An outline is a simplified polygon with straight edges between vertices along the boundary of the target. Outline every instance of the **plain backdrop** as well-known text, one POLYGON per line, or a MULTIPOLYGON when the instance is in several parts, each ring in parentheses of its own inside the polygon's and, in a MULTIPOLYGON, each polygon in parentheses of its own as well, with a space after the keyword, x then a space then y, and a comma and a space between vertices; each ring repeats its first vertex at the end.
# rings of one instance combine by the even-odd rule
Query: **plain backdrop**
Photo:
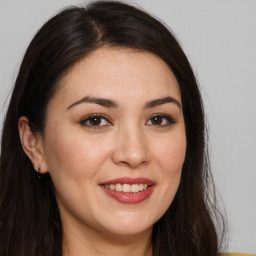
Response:
MULTIPOLYGON (((125 2, 137 4, 166 23, 171 29, 179 40, 190 61, 199 80, 206 108, 209 126, 210 150, 212 169, 215 179, 217 188, 223 199, 226 209, 230 227, 228 247, 228 251, 256 253, 256 111, 256 0, 146 0, 130 1, 125 2)), ((8 104, 8 96, 13 84, 25 50, 33 36, 45 21, 60 9, 68 5, 84 4, 89 1, 53 0, 0 0, 0 120, 1 124, 8 104)))

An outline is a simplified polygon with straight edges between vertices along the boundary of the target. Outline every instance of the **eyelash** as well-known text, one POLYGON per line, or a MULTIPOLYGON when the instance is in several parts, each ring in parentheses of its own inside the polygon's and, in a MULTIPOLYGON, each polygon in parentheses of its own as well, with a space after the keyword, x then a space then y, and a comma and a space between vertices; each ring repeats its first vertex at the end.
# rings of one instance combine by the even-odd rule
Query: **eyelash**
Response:
MULTIPOLYGON (((92 114, 86 117, 82 120, 80 122, 81 125, 87 127, 91 129, 101 129, 107 126, 113 125, 109 120, 108 118, 101 114, 92 114), (93 121, 94 118, 98 120, 100 124, 99 125, 95 124, 89 124, 90 121, 93 121), (104 120, 109 124, 101 125, 102 121, 102 120, 104 120)), ((152 115, 146 123, 147 123, 151 120, 151 124, 148 124, 154 126, 157 128, 162 128, 170 126, 176 123, 176 120, 172 117, 170 115, 162 114, 156 114, 152 115), (166 121, 167 123, 163 125, 159 124, 160 125, 154 124, 152 123, 153 119, 154 118, 161 118, 161 119, 166 121)))
POLYGON ((113 124, 109 121, 109 119, 108 118, 101 114, 92 114, 86 117, 82 120, 80 122, 81 125, 87 127, 91 129, 100 129, 106 126, 109 126, 113 124), (95 118, 99 119, 99 120, 101 124, 102 120, 105 120, 108 124, 106 125, 98 125, 88 124, 88 122, 93 121, 94 118, 97 119, 95 118))
POLYGON ((162 114, 155 114, 151 116, 147 122, 151 120, 152 123, 153 118, 159 118, 164 119, 167 123, 163 125, 159 124, 161 125, 157 125, 151 124, 151 125, 155 126, 157 128, 162 128, 166 127, 171 126, 171 125, 176 123, 176 120, 172 117, 170 115, 162 114))

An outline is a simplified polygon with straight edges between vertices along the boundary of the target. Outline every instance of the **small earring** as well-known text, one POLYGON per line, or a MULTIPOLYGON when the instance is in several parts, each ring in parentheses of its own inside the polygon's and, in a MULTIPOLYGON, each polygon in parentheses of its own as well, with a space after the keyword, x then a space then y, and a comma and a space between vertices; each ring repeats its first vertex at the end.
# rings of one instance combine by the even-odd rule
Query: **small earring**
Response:
POLYGON ((41 178, 40 171, 40 167, 38 167, 36 171, 38 175, 39 180, 41 178))

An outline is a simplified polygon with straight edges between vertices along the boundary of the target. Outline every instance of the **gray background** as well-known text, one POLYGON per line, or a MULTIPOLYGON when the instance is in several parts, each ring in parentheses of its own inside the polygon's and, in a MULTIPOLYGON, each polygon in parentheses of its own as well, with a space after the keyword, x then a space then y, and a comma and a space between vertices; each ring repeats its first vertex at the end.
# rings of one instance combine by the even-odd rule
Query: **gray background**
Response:
MULTIPOLYGON (((256 253, 256 111, 256 0, 146 0, 128 1, 124 2, 136 3, 165 22, 174 32, 180 41, 194 68, 202 88, 202 92, 206 107, 209 125, 211 163, 218 190, 222 197, 225 205, 230 226, 228 251, 256 253)), ((84 3, 89 1, 54 0, 0 0, 0 76, 1 80, 0 89, 0 123, 2 123, 8 102, 7 98, 14 82, 21 59, 27 46, 35 33, 44 22, 58 10, 66 5, 84 3)))

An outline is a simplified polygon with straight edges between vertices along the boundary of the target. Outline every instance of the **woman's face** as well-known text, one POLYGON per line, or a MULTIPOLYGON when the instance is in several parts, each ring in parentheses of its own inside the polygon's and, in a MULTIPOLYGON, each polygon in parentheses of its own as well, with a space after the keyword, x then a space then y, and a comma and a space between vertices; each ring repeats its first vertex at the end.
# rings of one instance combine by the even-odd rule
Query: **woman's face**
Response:
POLYGON ((45 131, 41 138, 43 158, 41 164, 50 173, 56 190, 56 197, 62 220, 64 229, 74 228, 97 232, 105 232, 118 235, 128 235, 151 231, 152 226, 166 211, 174 199, 180 180, 186 149, 185 125, 182 110, 181 97, 178 84, 173 74, 166 64, 159 58, 149 53, 136 51, 128 49, 117 49, 101 48, 82 60, 68 73, 59 90, 49 103, 45 131))

